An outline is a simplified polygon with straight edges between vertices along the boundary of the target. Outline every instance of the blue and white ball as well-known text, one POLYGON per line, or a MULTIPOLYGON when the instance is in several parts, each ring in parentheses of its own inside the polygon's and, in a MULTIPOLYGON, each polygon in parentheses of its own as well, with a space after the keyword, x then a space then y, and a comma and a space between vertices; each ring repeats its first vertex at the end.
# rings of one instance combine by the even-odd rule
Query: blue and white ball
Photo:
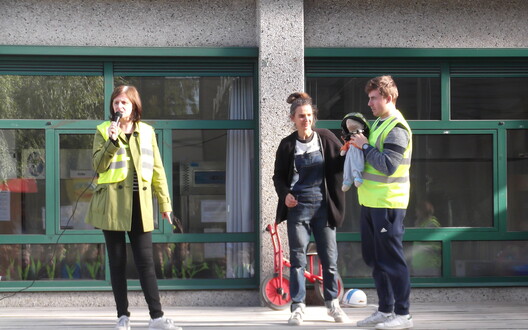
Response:
POLYGON ((342 305, 348 307, 366 307, 367 305, 367 297, 365 293, 361 290, 359 289, 349 289, 344 295, 342 299, 342 305))

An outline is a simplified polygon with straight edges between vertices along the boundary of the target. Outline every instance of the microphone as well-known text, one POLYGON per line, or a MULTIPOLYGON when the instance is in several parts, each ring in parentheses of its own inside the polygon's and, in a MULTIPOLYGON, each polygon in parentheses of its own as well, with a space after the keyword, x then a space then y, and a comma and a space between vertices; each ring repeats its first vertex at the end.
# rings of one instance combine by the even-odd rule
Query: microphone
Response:
POLYGON ((119 121, 121 118, 123 114, 121 113, 123 112, 118 111, 116 113, 115 111, 114 117, 114 121, 117 123, 119 123, 119 121))
MULTIPOLYGON (((114 112, 114 122, 117 124, 115 125, 119 125, 119 121, 122 117, 123 113, 119 111, 115 111, 117 112, 114 112)), ((114 140, 110 135, 110 139, 113 141, 116 141, 117 140, 117 136, 116 135, 116 140, 114 140)))

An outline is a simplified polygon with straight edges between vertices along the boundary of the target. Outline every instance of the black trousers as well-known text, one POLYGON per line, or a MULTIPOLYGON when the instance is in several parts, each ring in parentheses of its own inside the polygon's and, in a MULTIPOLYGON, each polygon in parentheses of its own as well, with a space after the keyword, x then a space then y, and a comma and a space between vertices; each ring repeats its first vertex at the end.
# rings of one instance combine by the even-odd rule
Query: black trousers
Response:
POLYGON ((408 315, 410 304, 409 300, 411 288, 410 281, 410 276, 403 250, 403 243, 404 227, 403 222, 406 213, 406 209, 396 209, 372 208, 361 206, 361 234, 363 259, 367 265, 373 268, 373 276, 378 296, 378 311, 388 313, 393 312, 399 315, 408 315))
MULTIPOLYGON (((141 217, 141 213, 138 193, 134 192, 133 204, 132 227, 130 232, 126 232, 129 238, 135 264, 139 277, 140 282, 149 310, 150 317, 153 319, 158 318, 163 316, 154 264, 153 255, 152 232, 144 232, 141 217)), ((129 305, 127 291, 127 284, 126 267, 127 260, 126 239, 124 231, 113 231, 103 230, 108 254, 110 269, 111 282, 117 310, 117 317, 125 316, 130 316, 128 309, 129 305)))

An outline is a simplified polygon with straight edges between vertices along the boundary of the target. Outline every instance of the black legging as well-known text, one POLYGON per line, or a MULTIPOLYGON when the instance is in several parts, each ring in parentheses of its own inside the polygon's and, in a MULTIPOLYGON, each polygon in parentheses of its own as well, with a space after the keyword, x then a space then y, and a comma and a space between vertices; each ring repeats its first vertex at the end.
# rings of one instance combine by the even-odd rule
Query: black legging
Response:
MULTIPOLYGON (((131 231, 127 232, 129 237, 135 264, 138 273, 141 286, 147 303, 149 308, 150 317, 153 319, 158 318, 163 316, 154 264, 153 257, 152 236, 152 232, 144 232, 141 217, 141 213, 138 193, 134 192, 133 204, 132 225, 131 231)), ((125 233, 124 231, 111 231, 103 230, 107 248, 110 268, 111 283, 117 309, 117 316, 118 318, 124 315, 130 316, 128 309, 129 304, 127 294, 126 263, 127 259, 125 233)))

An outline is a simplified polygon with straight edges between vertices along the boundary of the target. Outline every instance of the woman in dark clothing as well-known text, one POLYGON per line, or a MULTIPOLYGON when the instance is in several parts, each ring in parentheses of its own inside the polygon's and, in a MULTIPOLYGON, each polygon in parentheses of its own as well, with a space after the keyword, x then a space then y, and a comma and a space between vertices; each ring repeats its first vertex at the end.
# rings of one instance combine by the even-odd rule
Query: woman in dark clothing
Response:
POLYGON ((333 133, 326 129, 317 129, 313 127, 316 117, 316 109, 307 93, 292 93, 287 100, 290 105, 290 118, 295 125, 296 131, 282 140, 277 150, 273 180, 279 199, 276 219, 277 223, 286 220, 290 253, 290 292, 292 300, 291 315, 288 323, 292 325, 300 325, 303 321, 306 294, 304 273, 306 266, 306 253, 311 233, 314 234, 318 253, 323 270, 323 292, 328 313, 337 322, 347 322, 348 318, 338 304, 336 227, 342 225, 344 214, 344 194, 341 190, 344 157, 339 155, 341 144, 333 133))

